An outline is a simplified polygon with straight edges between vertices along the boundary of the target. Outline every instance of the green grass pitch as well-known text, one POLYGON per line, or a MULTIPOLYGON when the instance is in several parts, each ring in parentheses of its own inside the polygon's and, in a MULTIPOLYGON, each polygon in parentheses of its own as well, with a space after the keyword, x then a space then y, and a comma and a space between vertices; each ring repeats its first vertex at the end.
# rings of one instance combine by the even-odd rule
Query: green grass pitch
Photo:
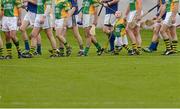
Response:
MULTIPOLYGON (((96 52, 94 46, 91 47, 89 57, 77 57, 76 55, 78 51, 78 46, 73 36, 71 31, 68 31, 67 37, 73 48, 73 52, 72 56, 68 57, 50 59, 48 51, 51 47, 44 34, 42 31, 43 49, 43 55, 32 59, 17 59, 15 52, 15 47, 13 48, 14 52, 14 59, 0 61, 0 107, 103 107, 144 107, 180 107, 180 55, 168 56, 162 56, 160 55, 164 49, 164 44, 161 39, 158 51, 152 54, 143 53, 143 56, 127 56, 127 55, 124 49, 119 56, 112 56, 108 54, 105 54, 101 56, 96 56, 96 52)), ((153 31, 147 30, 142 30, 143 47, 149 45, 153 31)), ((103 45, 105 40, 106 39, 101 30, 98 30, 97 37, 101 44, 103 45)), ((180 30, 178 30, 178 34, 180 37, 180 30)), ((17 37, 21 37, 19 33, 17 37)), ((23 46, 23 42, 21 42, 22 48, 23 46)), ((82 29, 81 34, 83 35, 82 29)))

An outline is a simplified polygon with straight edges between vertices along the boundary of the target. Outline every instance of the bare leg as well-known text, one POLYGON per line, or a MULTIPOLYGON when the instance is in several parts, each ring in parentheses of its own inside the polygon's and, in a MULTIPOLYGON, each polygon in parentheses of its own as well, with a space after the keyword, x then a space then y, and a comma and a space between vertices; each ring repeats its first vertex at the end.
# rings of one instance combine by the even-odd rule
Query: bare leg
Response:
POLYGON ((176 53, 178 52, 177 48, 178 44, 178 39, 176 31, 176 27, 175 26, 171 26, 173 27, 169 28, 170 32, 171 35, 170 35, 172 43, 171 46, 171 48, 175 54, 176 53))
POLYGON ((161 30, 160 29, 161 35, 162 35, 166 46, 166 51, 162 54, 167 55, 171 54, 171 47, 170 38, 167 33, 168 27, 166 24, 163 24, 161 30))
POLYGON ((52 48, 53 49, 57 49, 56 45, 56 41, 52 33, 52 32, 51 28, 47 29, 46 28, 45 33, 46 33, 49 40, 51 44, 52 48))
POLYGON ((73 25, 73 30, 74 36, 78 42, 80 50, 83 50, 83 41, 81 36, 80 35, 79 30, 77 25, 75 25, 74 27, 73 25))

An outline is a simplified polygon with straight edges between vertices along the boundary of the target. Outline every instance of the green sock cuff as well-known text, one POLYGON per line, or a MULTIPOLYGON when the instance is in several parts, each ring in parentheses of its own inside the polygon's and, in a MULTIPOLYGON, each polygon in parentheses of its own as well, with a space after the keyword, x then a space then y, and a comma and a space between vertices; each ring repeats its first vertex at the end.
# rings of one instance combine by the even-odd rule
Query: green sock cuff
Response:
POLYGON ((24 40, 24 43, 30 42, 28 40, 24 40))
POLYGON ((12 47, 12 43, 6 43, 6 49, 11 49, 12 47))
POLYGON ((102 48, 101 47, 99 43, 98 42, 93 44, 95 45, 95 46, 98 50, 102 48))
POLYGON ((37 46, 41 46, 41 44, 37 44, 37 46))
POLYGON ((35 51, 35 47, 31 47, 30 49, 30 53, 33 54, 35 51))
POLYGON ((67 49, 68 46, 68 43, 66 43, 68 42, 64 43, 64 45, 67 49))
POLYGON ((174 40, 176 41, 172 41, 172 43, 178 43, 178 41, 174 40))
POLYGON ((0 56, 2 56, 3 52, 3 48, 0 48, 0 56))
POLYGON ((67 45, 69 43, 65 42, 64 45, 67 45))
POLYGON ((19 46, 19 41, 18 41, 14 43, 16 47, 19 46))
POLYGON ((86 56, 89 51, 90 47, 86 47, 84 50, 84 53, 86 56))
POLYGON ((164 41, 169 41, 169 39, 164 39, 164 41))
POLYGON ((79 47, 82 51, 84 49, 83 46, 84 45, 80 45, 79 47))

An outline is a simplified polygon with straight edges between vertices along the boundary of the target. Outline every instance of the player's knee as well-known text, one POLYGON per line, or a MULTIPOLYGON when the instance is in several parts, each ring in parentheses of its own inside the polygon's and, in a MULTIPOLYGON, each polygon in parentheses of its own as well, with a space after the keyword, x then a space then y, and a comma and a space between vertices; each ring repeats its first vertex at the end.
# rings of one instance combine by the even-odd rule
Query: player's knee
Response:
POLYGON ((160 30, 161 35, 162 33, 163 35, 166 31, 162 28, 160 30))
POLYGON ((37 37, 36 36, 36 35, 32 33, 31 35, 30 33, 30 39, 37 37))
POLYGON ((154 29, 154 34, 158 34, 159 32, 159 30, 158 29, 154 29))
POLYGON ((18 29, 22 32, 25 32, 25 28, 21 27, 18 29))

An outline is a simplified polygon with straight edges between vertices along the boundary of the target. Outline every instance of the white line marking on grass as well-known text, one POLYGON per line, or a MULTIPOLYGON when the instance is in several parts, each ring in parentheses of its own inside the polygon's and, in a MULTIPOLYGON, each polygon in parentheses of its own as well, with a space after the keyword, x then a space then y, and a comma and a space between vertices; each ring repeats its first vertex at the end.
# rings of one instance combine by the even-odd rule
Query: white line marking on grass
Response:
MULTIPOLYGON (((23 106, 27 105, 31 105, 31 106, 36 105, 43 106, 50 105, 54 105, 58 106, 56 105, 61 105, 61 104, 70 106, 81 105, 87 106, 88 104, 89 106, 96 105, 128 105, 126 106, 134 104, 132 105, 180 105, 180 103, 178 102, 172 102, 174 103, 170 102, 172 103, 168 102, 162 102, 156 103, 140 101, 133 101, 133 100, 129 102, 121 102, 105 101, 89 102, 61 102, 63 101, 59 102, 58 101, 56 102, 50 102, 52 101, 48 102, 35 102, 31 103, 21 102, 13 102, 11 103, 10 104, 15 105, 25 105, 23 106)), ((4 104, 8 104, 10 103, 4 103, 4 104)))

